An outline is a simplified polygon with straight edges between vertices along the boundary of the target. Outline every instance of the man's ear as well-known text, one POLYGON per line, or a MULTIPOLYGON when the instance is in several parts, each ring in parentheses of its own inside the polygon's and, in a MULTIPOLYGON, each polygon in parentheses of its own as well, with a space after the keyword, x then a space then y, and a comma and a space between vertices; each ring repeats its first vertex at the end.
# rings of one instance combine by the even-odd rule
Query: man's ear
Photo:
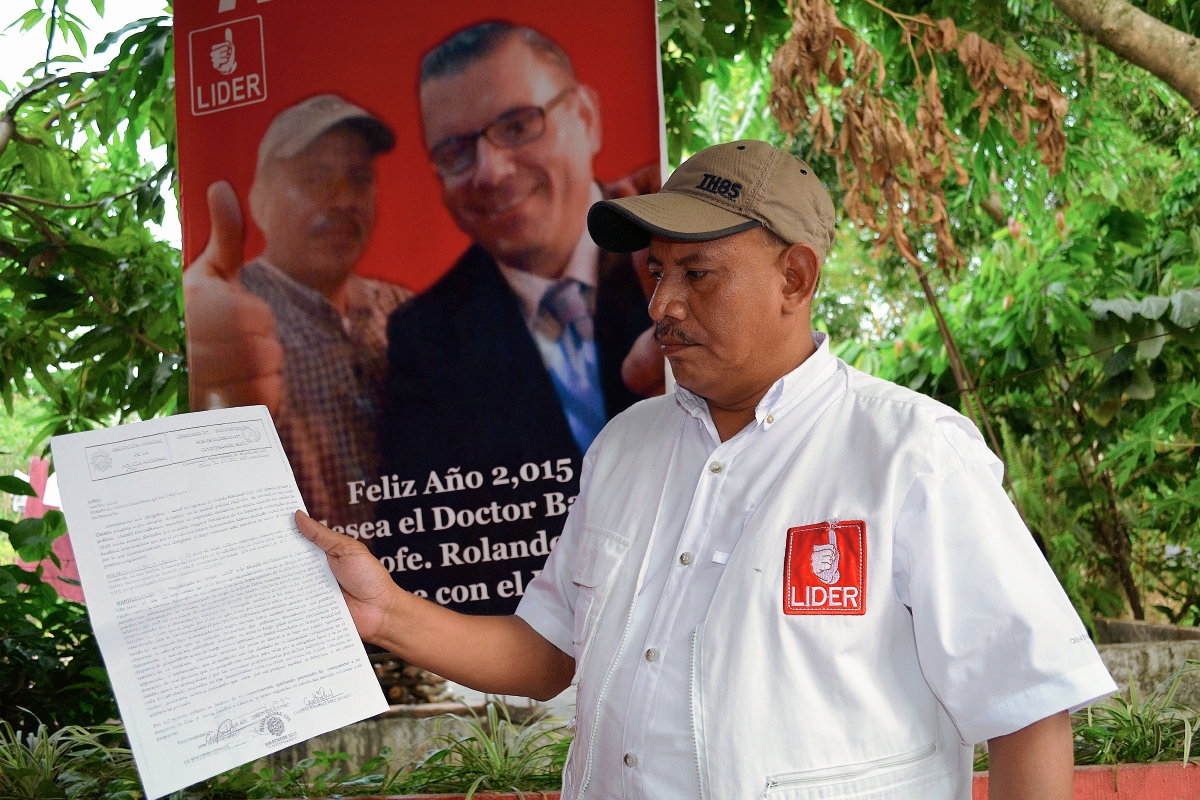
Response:
POLYGON ((810 304, 816 290, 820 272, 820 262, 814 247, 805 243, 797 243, 782 251, 779 257, 785 275, 784 301, 787 308, 796 308, 810 304))
POLYGON ((591 151, 593 156, 600 151, 602 144, 602 121, 599 94, 592 87, 580 84, 576 90, 580 118, 584 125, 591 151))

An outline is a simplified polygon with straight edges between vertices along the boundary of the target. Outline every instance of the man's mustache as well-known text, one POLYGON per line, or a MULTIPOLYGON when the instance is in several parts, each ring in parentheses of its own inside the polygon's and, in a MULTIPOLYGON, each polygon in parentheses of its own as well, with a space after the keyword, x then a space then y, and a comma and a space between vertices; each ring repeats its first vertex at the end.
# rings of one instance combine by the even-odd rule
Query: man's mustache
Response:
POLYGON ((495 186, 481 187, 476 188, 470 199, 470 206, 479 213, 496 213, 505 210, 528 197, 537 187, 539 182, 534 175, 518 175, 495 186))
POLYGON ((676 322, 664 319, 656 322, 653 337, 659 344, 680 345, 687 345, 696 344, 695 339, 691 336, 676 322))
POLYGON ((357 219, 350 215, 341 213, 323 214, 310 229, 311 233, 317 236, 322 236, 329 233, 339 233, 348 231, 361 238, 364 232, 362 226, 357 219))

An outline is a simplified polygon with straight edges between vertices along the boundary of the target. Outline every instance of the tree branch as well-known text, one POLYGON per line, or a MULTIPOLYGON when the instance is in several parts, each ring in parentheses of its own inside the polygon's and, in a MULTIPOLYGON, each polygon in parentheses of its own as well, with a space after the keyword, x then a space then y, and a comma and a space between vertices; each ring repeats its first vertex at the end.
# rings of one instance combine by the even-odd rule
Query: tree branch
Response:
MULTIPOLYGON (((21 105, 48 87, 63 84, 81 75, 81 73, 49 76, 35 82, 12 98, 0 116, 0 156, 4 152, 16 129, 15 122, 16 114, 21 105)), ((82 74, 83 77, 95 80, 106 75, 108 71, 97 71, 97 72, 82 74)))
POLYGON ((1053 0, 1054 4, 1086 34, 1120 57, 1152 73, 1188 100, 1194 108, 1200 109, 1200 39, 1179 30, 1134 7, 1124 0, 1053 0))

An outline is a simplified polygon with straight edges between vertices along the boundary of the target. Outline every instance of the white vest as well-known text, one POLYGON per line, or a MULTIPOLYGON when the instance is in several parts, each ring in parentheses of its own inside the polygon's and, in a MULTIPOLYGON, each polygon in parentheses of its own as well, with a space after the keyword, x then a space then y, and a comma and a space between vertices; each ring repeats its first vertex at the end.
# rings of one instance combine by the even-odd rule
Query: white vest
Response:
MULTIPOLYGON (((694 783, 705 800, 835 798, 946 800, 970 797, 971 753, 921 674, 910 611, 898 600, 893 583, 893 530, 906 494, 923 460, 937 420, 957 413, 928 398, 843 366, 847 386, 827 409, 746 526, 717 587, 709 612, 693 640, 690 692, 696 760, 695 774, 678 777, 694 783), (785 615, 785 552, 789 529, 832 520, 865 521, 864 613, 860 615, 785 615)), ((638 404, 613 421, 597 457, 571 578, 579 590, 574 620, 578 686, 576 735, 564 774, 564 799, 591 798, 597 712, 624 647, 634 598, 661 503, 673 446, 686 415, 669 396, 638 404)))

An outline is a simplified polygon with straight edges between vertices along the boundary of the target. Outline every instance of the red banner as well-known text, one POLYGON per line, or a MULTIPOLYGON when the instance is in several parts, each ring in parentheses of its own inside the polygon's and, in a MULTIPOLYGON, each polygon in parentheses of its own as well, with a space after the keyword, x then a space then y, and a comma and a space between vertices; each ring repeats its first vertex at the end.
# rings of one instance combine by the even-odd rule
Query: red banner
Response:
POLYGON ((177 109, 191 408, 263 404, 270 410, 311 515, 367 544, 400 585, 440 603, 474 613, 509 613, 552 551, 578 490, 584 452, 610 417, 662 388, 662 359, 648 336, 648 277, 639 258, 601 252, 586 233, 587 210, 597 199, 656 191, 661 171, 662 130, 655 0, 478 0, 417 6, 368 0, 179 0, 176 4, 177 109))

